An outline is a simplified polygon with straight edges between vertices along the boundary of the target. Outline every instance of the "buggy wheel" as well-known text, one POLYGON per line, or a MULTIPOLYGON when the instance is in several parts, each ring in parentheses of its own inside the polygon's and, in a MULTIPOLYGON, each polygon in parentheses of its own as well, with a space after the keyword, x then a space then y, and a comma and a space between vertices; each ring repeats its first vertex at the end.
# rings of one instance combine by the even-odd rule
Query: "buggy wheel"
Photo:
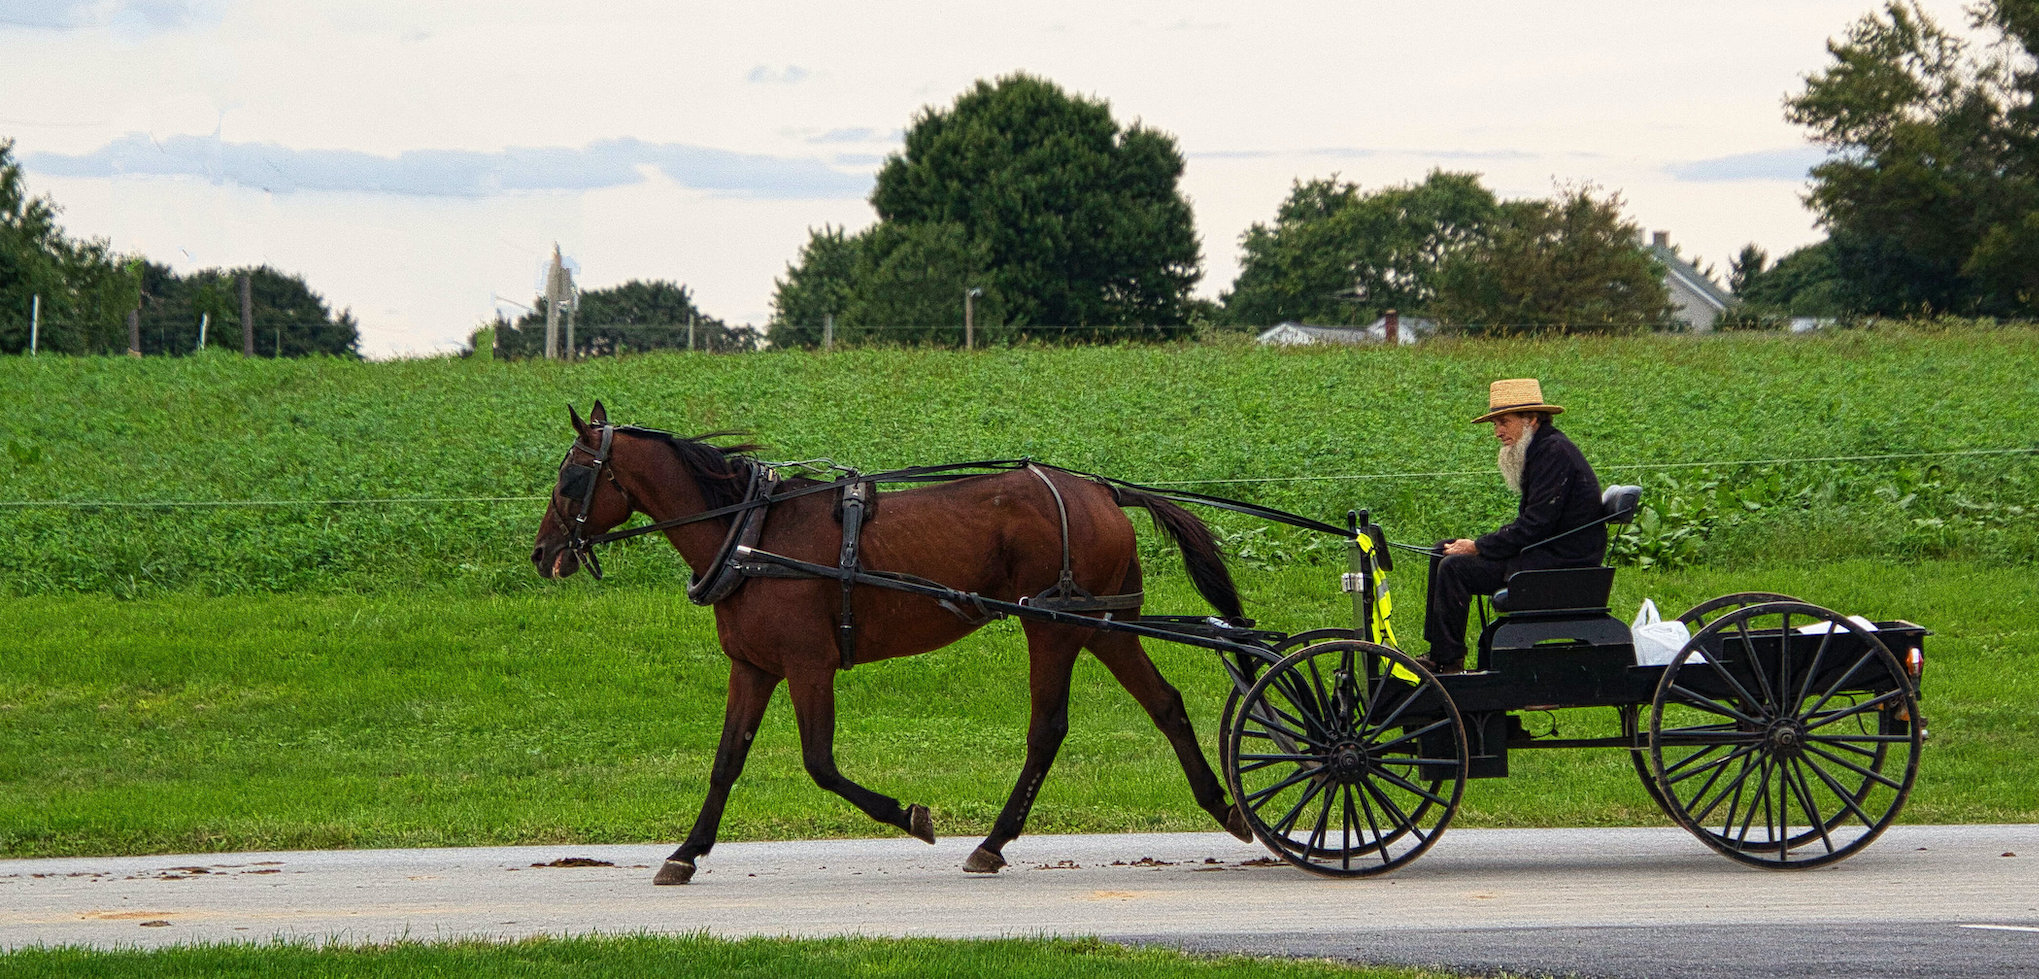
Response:
POLYGON ((1737 861, 1769 868, 1807 868, 1840 861, 1869 845, 1896 819, 1915 780, 1924 730, 1913 688, 1900 663, 1875 634, 1829 610, 1793 600, 1747 605, 1723 615, 1700 630, 1665 669, 1652 704, 1648 736, 1651 772, 1667 813, 1707 845, 1737 861))
MULTIPOLYGON (((1360 634, 1355 630, 1338 628, 1320 628, 1290 635, 1272 646, 1272 651, 1279 656, 1298 648, 1329 640, 1358 639, 1360 634)), ((1237 709, 1247 687, 1236 684, 1229 692, 1223 710, 1217 736, 1220 761, 1219 771, 1231 769, 1228 733, 1232 728, 1237 709)), ((1264 664, 1258 661, 1249 661, 1242 656, 1238 665, 1238 675, 1250 683, 1258 678, 1264 664)))
POLYGON ((1388 646, 1341 638, 1302 648, 1268 669, 1241 699, 1240 708, 1226 732, 1227 780, 1239 807, 1256 836, 1278 856, 1301 869, 1327 876, 1370 876, 1394 870, 1424 853, 1447 828, 1464 789, 1468 743, 1460 716, 1442 684, 1407 655, 1388 646))
POLYGON ((1779 593, 1750 591, 1719 596, 1699 603, 1677 617, 1679 621, 1695 632, 1709 624, 1713 619, 1739 608, 1770 602, 1799 602, 1797 598, 1779 593))

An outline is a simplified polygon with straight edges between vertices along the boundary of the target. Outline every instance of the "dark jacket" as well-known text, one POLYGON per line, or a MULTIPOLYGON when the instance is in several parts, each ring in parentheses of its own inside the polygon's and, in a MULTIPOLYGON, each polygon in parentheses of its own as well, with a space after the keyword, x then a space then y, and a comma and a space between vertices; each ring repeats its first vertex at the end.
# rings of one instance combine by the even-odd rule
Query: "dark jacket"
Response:
POLYGON ((1573 442, 1546 420, 1532 435, 1525 459, 1518 515, 1513 522, 1474 541, 1480 556, 1505 562, 1509 571, 1598 566, 1604 562, 1607 540, 1605 525, 1579 531, 1527 552, 1524 547, 1590 523, 1602 516, 1601 488, 1595 473, 1573 442))

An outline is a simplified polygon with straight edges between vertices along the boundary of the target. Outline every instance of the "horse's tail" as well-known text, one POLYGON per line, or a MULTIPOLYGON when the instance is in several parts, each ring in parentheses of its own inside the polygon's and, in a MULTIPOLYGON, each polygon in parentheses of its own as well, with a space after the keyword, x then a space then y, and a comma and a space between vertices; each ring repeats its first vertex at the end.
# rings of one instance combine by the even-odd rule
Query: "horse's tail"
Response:
POLYGON ((1147 509, 1157 525, 1174 540, 1183 553, 1185 565, 1194 586, 1212 607, 1228 620, 1243 620, 1245 616, 1240 596, 1209 527, 1199 518, 1181 506, 1159 496, 1121 486, 1115 488, 1120 505, 1147 509))

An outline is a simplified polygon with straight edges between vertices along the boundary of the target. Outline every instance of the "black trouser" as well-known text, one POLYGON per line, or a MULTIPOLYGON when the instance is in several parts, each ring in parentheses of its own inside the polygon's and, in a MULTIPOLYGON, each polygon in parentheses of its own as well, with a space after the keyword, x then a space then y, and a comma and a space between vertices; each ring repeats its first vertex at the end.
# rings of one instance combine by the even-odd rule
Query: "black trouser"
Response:
POLYGON ((1465 632, 1472 599, 1477 594, 1491 594, 1504 586, 1508 572, 1506 562, 1487 559, 1476 554, 1442 557, 1435 554, 1431 556, 1424 635, 1429 644, 1429 658, 1441 668, 1463 668, 1467 650, 1465 632))

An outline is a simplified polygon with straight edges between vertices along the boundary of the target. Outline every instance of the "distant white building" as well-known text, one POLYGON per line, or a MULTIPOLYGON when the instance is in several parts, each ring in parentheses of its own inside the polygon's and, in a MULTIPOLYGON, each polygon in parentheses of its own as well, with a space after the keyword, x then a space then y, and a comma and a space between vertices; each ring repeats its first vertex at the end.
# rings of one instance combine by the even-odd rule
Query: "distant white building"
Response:
POLYGON ((1736 301, 1732 295, 1678 255, 1670 246, 1667 231, 1655 231, 1646 250, 1666 268, 1664 280, 1674 309, 1674 316, 1693 332, 1711 332, 1717 319, 1736 301))
POLYGON ((1436 323, 1428 319, 1414 317, 1403 319, 1393 310, 1366 326, 1315 326, 1292 322, 1285 322, 1264 331, 1257 336, 1258 343, 1270 345, 1298 345, 1328 343, 1357 344, 1388 343, 1392 334, 1394 343, 1403 345, 1412 344, 1436 333, 1436 323))

